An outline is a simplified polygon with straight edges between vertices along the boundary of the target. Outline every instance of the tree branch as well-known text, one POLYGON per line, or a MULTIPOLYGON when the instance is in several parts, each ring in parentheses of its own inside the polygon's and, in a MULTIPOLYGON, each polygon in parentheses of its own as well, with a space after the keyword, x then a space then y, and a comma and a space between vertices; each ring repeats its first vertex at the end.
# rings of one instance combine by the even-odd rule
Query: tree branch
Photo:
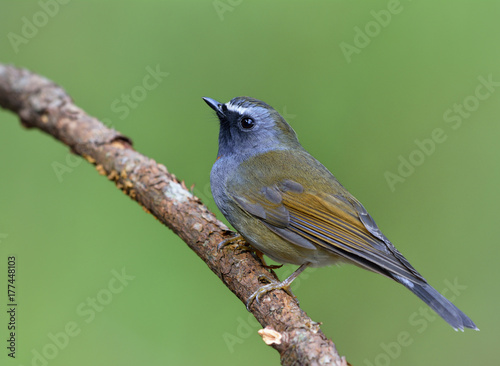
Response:
MULTIPOLYGON (((177 234, 208 266, 243 303, 263 284, 258 281, 261 275, 270 276, 269 272, 247 251, 229 246, 219 251, 216 245, 229 236, 229 231, 201 201, 187 190, 184 183, 180 181, 162 165, 134 150, 130 139, 109 128, 77 107, 62 88, 45 78, 22 69, 0 64, 0 105, 18 115, 23 125, 28 128, 37 128, 51 135, 71 148, 72 152, 83 157, 131 198, 177 234)), ((316 322, 312 321, 300 307, 295 299, 280 289, 263 296, 259 304, 254 301, 250 310, 256 318, 266 329, 259 331, 266 343, 270 343, 280 354, 282 365, 347 365, 345 358, 339 356, 333 342, 325 337, 316 322)))

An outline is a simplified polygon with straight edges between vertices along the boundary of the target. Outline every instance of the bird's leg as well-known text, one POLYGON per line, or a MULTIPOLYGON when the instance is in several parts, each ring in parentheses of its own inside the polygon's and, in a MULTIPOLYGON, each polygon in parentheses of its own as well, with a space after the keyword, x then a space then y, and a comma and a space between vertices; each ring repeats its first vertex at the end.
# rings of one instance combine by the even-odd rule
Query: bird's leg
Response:
MULTIPOLYGON (((267 269, 275 269, 280 268, 284 265, 268 265, 265 260, 262 252, 247 245, 241 244, 240 244, 236 247, 239 249, 245 250, 244 249, 254 252, 255 254, 262 263, 263 266, 267 269)), ((240 234, 236 233, 234 233, 234 235, 224 240, 217 245, 217 250, 219 251, 224 247, 240 240, 244 240, 244 239, 240 234)))
POLYGON ((276 282, 265 285, 261 287, 251 295, 247 301, 246 306, 248 311, 250 306, 255 299, 259 304, 259 297, 270 291, 278 289, 282 289, 290 295, 295 297, 291 292, 289 287, 294 280, 311 264, 309 263, 304 263, 294 272, 287 278, 281 282, 276 282))
POLYGON ((262 263, 263 267, 264 267, 267 269, 277 269, 282 267, 283 265, 284 264, 278 265, 268 265, 265 260, 264 258, 264 254, 260 251, 255 249, 255 254, 259 259, 262 263))
MULTIPOLYGON (((220 242, 217 246, 217 250, 219 251, 226 246, 238 241, 243 240, 245 239, 238 233, 233 233, 233 236, 230 237, 220 242)), ((238 248, 242 249, 253 250, 252 248, 251 248, 247 245, 242 244, 238 244, 238 248)))

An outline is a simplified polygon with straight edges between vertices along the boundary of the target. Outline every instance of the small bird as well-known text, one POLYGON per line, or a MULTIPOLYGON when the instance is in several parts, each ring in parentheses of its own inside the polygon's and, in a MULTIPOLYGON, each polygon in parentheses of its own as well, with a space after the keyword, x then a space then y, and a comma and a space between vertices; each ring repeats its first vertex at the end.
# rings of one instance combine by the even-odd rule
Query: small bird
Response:
POLYGON ((430 285, 411 265, 380 230, 375 222, 360 202, 343 187, 330 171, 304 149, 299 142, 296 133, 280 114, 268 104, 250 97, 238 97, 225 104, 204 96, 204 101, 217 113, 220 123, 218 156, 211 171, 210 181, 212 193, 217 206, 230 223, 251 246, 277 262, 301 266, 283 282, 274 282, 260 288, 248 300, 247 307, 265 293, 277 289, 288 289, 293 280, 308 266, 323 266, 338 263, 350 263, 385 276, 403 285, 420 298, 456 330, 467 328, 478 329, 472 320, 430 285))

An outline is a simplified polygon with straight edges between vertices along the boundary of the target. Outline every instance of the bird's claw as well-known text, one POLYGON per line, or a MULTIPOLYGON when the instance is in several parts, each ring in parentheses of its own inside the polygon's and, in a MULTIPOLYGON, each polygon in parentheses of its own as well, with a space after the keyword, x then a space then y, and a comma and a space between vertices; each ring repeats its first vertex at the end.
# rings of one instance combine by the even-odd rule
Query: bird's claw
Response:
POLYGON ((272 285, 275 285, 273 284, 267 284, 269 285, 262 286, 249 297, 246 304, 247 311, 250 311, 250 307, 252 303, 255 300, 259 305, 260 303, 259 297, 264 294, 268 292, 273 290, 272 285))
POLYGON ((259 250, 255 250, 255 254, 260 261, 261 261, 264 268, 273 270, 274 269, 278 269, 282 267, 283 265, 284 264, 278 265, 268 265, 265 260, 264 258, 264 254, 260 251, 259 250))
POLYGON ((296 299, 295 295, 291 291, 289 285, 286 281, 281 282, 272 282, 266 285, 262 286, 251 295, 248 299, 246 305, 247 310, 250 311, 250 307, 253 301, 256 301, 260 305, 260 297, 265 294, 271 291, 279 289, 283 290, 288 294, 296 299))
MULTIPOLYGON (((241 250, 247 250, 255 253, 266 269, 276 269, 281 268, 284 264, 278 265, 268 265, 265 261, 264 256, 263 258, 263 253, 245 244, 237 244, 237 248, 241 250)), ((220 242, 217 246, 217 251, 219 251, 226 246, 238 241, 245 239, 242 236, 236 233, 233 233, 234 235, 220 242)))
MULTIPOLYGON (((244 240, 242 236, 238 234, 236 234, 220 242, 217 246, 217 251, 219 251, 226 246, 231 244, 235 242, 240 240, 244 240)), ((238 247, 238 248, 247 249, 251 249, 246 245, 239 244, 238 247)))
POLYGON ((294 272, 287 278, 283 281, 279 282, 271 281, 265 276, 260 276, 259 279, 263 277, 267 279, 270 283, 261 287, 251 295, 247 301, 246 305, 248 312, 250 307, 250 306, 255 299, 259 304, 259 297, 266 293, 277 289, 281 289, 294 298, 298 302, 297 298, 291 291, 290 287, 291 283, 295 280, 297 276, 305 270, 311 263, 304 263, 294 272))

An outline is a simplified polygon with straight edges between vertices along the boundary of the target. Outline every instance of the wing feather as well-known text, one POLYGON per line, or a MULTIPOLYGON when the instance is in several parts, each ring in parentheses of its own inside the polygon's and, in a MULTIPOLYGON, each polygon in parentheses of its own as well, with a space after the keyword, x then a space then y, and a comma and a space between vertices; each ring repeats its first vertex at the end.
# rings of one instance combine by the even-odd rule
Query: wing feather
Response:
POLYGON ((303 206, 306 201, 302 196, 300 200, 286 197, 284 203, 290 211, 290 224, 288 229, 300 235, 307 234, 309 240, 315 237, 314 243, 319 246, 334 253, 346 256, 350 259, 365 267, 367 262, 371 263, 369 269, 374 270, 373 264, 376 264, 377 272, 387 275, 387 272, 380 270, 380 267, 391 272, 405 277, 409 277, 409 269, 397 258, 388 250, 387 245, 371 234, 359 220, 345 220, 344 212, 340 211, 336 206, 329 207, 328 216, 323 213, 316 215, 304 214, 305 209, 303 206))
POLYGON ((363 267, 390 277, 394 275, 403 277, 413 281, 426 281, 423 277, 417 272, 382 233, 373 219, 359 202, 352 196, 345 189, 326 168, 319 166, 306 151, 296 151, 291 155, 285 150, 265 153, 241 164, 228 181, 228 192, 242 210, 259 219, 272 231, 292 244, 307 249, 320 248, 348 259, 363 267), (297 180, 291 180, 289 174, 289 165, 294 165, 297 180), (268 174, 268 166, 275 167, 272 177, 268 174), (313 189, 309 189, 311 180, 317 181, 313 189))

